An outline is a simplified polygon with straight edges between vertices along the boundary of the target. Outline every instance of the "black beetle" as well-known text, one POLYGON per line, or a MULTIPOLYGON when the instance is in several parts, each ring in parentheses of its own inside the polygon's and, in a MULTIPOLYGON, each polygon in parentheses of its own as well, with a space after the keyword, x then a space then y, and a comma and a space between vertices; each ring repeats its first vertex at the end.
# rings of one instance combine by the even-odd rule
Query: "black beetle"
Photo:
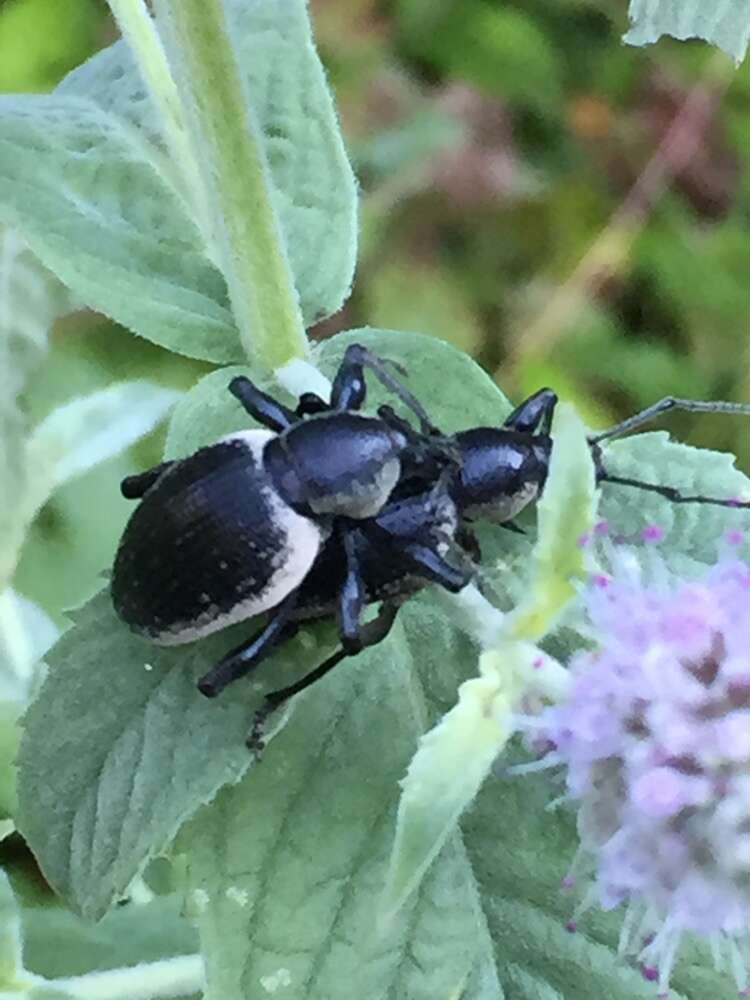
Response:
MULTIPOLYGON (((471 569, 453 567, 440 552, 442 538, 428 543, 408 536, 395 509, 382 525, 375 521, 402 476, 411 481, 453 463, 452 453, 413 396, 390 374, 384 362, 358 344, 349 347, 334 380, 330 405, 308 395, 294 413, 240 376, 228 386, 249 413, 268 428, 234 433, 182 460, 167 462, 121 483, 124 496, 140 500, 123 533, 114 564, 111 591, 116 613, 134 630, 163 646, 189 642, 266 611, 272 612, 262 632, 234 650, 198 682, 200 691, 210 697, 258 664, 271 649, 296 629, 297 620, 338 612, 342 648, 350 655, 383 637, 383 624, 361 625, 362 608, 373 598, 362 580, 361 560, 370 560, 366 572, 372 580, 377 573, 371 537, 395 537, 398 542, 398 563, 390 577, 436 581, 457 592, 470 580, 471 569), (358 412, 366 396, 363 368, 368 367, 416 413, 423 427, 419 435, 396 416, 369 417, 358 412), (328 575, 327 545, 341 571, 328 575), (305 581, 317 561, 318 573, 305 589, 305 581), (372 525, 368 536, 359 529, 362 524, 372 525)), ((440 517, 427 497, 420 507, 419 527, 426 523, 435 536, 440 517)), ((456 533, 455 517, 445 530, 456 533)), ((388 589, 376 585, 378 599, 388 589)))
MULTIPOLYGON (((344 658, 384 639, 402 602, 416 590, 433 581, 456 593, 471 581, 481 554, 469 522, 479 517, 513 528, 513 517, 543 491, 551 453, 550 428, 557 396, 544 388, 519 405, 500 427, 477 427, 446 437, 434 427, 418 401, 389 373, 383 361, 358 344, 349 347, 335 378, 330 405, 310 392, 303 395, 294 413, 240 377, 229 386, 248 412, 268 428, 233 434, 181 461, 169 462, 122 482, 124 496, 143 499, 126 527, 115 562, 111 591, 116 612, 132 627, 160 644, 188 642, 267 610, 271 613, 263 629, 225 657, 199 681, 199 689, 210 698, 260 663, 271 650, 295 632, 301 621, 338 614, 342 648, 293 685, 269 694, 257 715, 250 744, 260 746, 263 721, 274 708, 327 673, 344 658), (364 366, 369 367, 420 419, 420 433, 384 405, 375 419, 356 413, 365 400, 364 366), (381 603, 377 616, 364 625, 360 620, 365 605, 381 603)), ((749 413, 741 404, 701 402, 668 398, 590 440, 598 480, 654 491, 673 502, 702 502, 737 507, 748 503, 681 494, 670 487, 610 475, 603 464, 600 443, 635 429, 667 410, 749 413)))

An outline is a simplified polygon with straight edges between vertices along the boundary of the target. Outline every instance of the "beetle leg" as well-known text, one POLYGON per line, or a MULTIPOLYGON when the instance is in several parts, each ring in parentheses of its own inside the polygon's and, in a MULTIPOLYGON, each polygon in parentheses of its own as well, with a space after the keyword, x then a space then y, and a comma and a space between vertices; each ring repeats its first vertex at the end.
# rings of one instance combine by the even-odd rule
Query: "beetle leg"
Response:
POLYGON ((468 565, 462 568, 453 567, 431 546, 414 541, 403 545, 399 550, 406 562, 411 563, 415 572, 426 579, 438 584, 453 593, 457 593, 470 583, 474 575, 474 567, 468 565))
POLYGON ((459 525, 456 534, 455 540, 464 552, 476 563, 480 563, 482 558, 481 546, 477 536, 473 529, 465 523, 459 525))
POLYGON ((260 423, 271 430, 279 433, 297 422, 298 418, 295 413, 266 393, 260 390, 246 376, 236 376, 229 384, 228 389, 239 401, 247 413, 260 423))
POLYGON ((525 529, 521 527, 511 519, 509 519, 499 523, 499 526, 514 533, 524 535, 527 533, 525 529))
POLYGON ((334 379, 331 394, 331 408, 335 410, 359 410, 365 401, 366 395, 366 385, 364 377, 363 366, 359 351, 359 345, 351 345, 347 349, 334 379))
POLYGON ((750 507, 750 501, 745 501, 732 498, 719 498, 700 495, 686 495, 676 488, 670 486, 621 477, 604 472, 598 476, 598 481, 617 485, 633 487, 646 491, 655 493, 672 503, 694 503, 720 506, 732 509, 746 509, 750 507))
POLYGON ((298 623, 289 620, 296 603, 297 592, 295 589, 274 611, 266 624, 260 631, 230 652, 211 670, 199 679, 197 686, 200 692, 207 697, 213 698, 232 682, 244 676, 259 665, 269 652, 298 629, 298 623))
POLYGON ((391 503, 363 528, 367 535, 382 539, 384 543, 392 546, 407 569, 415 574, 440 585, 452 592, 458 592, 472 580, 475 568, 470 564, 471 552, 461 544, 460 528, 454 533, 442 530, 435 523, 440 516, 440 502, 445 501, 453 506, 449 488, 451 480, 450 470, 444 470, 432 487, 423 493, 391 503), (445 560, 438 550, 442 544, 453 550, 468 563, 458 569, 445 560))
POLYGON ((357 530, 343 528, 343 545, 346 558, 347 570, 346 577, 339 598, 339 622, 341 642, 347 655, 354 655, 362 649, 362 628, 360 620, 366 600, 366 595, 356 551, 357 530))
POLYGON ((504 421, 503 427, 521 432, 549 434, 554 410, 559 398, 550 388, 544 388, 539 390, 516 407, 504 421))
POLYGON ((152 468, 141 473, 125 477, 120 484, 121 494, 127 499, 140 499, 174 463, 171 461, 165 461, 152 468))
MULTIPOLYGON (((311 685, 324 676, 348 656, 353 654, 342 648, 330 656, 317 667, 292 685, 267 694, 261 707, 255 714, 252 726, 246 742, 249 749, 259 756, 264 747, 263 733, 268 716, 287 700, 311 685)), ((375 645, 386 637, 394 623, 399 605, 385 601, 381 606, 376 617, 371 621, 361 626, 359 632, 362 650, 375 645)))

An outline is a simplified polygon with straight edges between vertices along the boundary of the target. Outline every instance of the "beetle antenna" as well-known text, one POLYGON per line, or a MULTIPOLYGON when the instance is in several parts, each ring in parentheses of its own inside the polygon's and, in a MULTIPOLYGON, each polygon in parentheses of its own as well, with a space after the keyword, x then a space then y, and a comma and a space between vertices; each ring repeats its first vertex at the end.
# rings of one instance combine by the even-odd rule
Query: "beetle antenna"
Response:
POLYGON ((673 503, 698 503, 714 505, 730 508, 743 509, 750 508, 750 501, 744 501, 736 499, 726 499, 710 497, 699 495, 684 495, 676 488, 613 475, 601 471, 598 476, 599 482, 603 482, 636 488, 647 491, 656 493, 673 503))
POLYGON ((750 416, 750 405, 724 401, 706 401, 683 399, 669 396, 664 398, 609 429, 589 437, 590 443, 595 444, 621 437, 626 434, 652 421, 664 413, 673 410, 678 410, 690 413, 726 413, 738 415, 750 416))
POLYGON ((402 377, 407 374, 406 369, 396 361, 381 358, 361 345, 352 345, 356 350, 355 356, 357 361, 370 369, 384 386, 392 392, 416 415, 420 422, 422 433, 427 435, 440 434, 439 430, 432 422, 423 406, 416 398, 389 370, 389 366, 394 368, 402 377))

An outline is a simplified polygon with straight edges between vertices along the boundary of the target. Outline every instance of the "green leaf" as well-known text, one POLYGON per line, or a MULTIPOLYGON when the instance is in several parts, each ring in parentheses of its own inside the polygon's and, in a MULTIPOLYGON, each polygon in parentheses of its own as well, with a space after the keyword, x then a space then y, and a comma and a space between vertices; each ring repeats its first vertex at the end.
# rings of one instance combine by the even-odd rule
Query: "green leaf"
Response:
MULTIPOLYGON (((634 545, 646 560, 650 559, 650 547, 641 544, 641 532, 653 524, 662 529, 664 537, 656 553, 678 577, 693 577, 715 562, 725 535, 733 529, 749 529, 750 511, 703 504, 674 504, 655 494, 613 484, 603 484, 600 514, 610 524, 611 533, 634 545)), ((614 442, 604 450, 604 463, 607 470, 616 475, 674 487, 685 495, 700 495, 723 499, 750 499, 750 480, 734 466, 735 458, 731 454, 690 447, 670 440, 667 432, 650 432, 614 442)))
MULTIPOLYGON (((447 840, 454 832, 460 816, 472 802, 509 735, 507 727, 503 728, 498 717, 498 697, 502 698, 505 709, 510 704, 505 691, 501 691, 495 675, 467 680, 459 689, 457 704, 422 738, 403 779, 394 840, 385 891, 379 907, 384 918, 390 922, 417 886, 447 840)), ((515 666, 507 656, 503 663, 510 677, 515 671, 515 666)))
MULTIPOLYGON (((50 413, 35 429, 25 444, 25 464, 28 469, 22 493, 13 501, 18 545, 38 512, 57 488, 124 450, 156 426, 179 397, 180 393, 146 382, 120 384, 70 401, 50 413)), ((8 572, 13 570, 16 561, 8 559, 8 572)))
MULTIPOLYGON (((180 353, 217 362, 239 360, 243 355, 227 302, 226 287, 184 201, 176 168, 166 159, 159 121, 128 48, 118 41, 68 76, 53 95, 42 97, 7 97, 0 99, 0 219, 18 227, 40 258, 89 304, 150 339, 180 353)), ((349 289, 354 263, 356 198, 353 176, 346 157, 320 63, 312 45, 306 10, 300 0, 272 4, 232 0, 228 10, 248 92, 263 134, 278 211, 306 321, 310 323, 338 309, 349 289)))
POLYGON ((13 985, 18 974, 22 970, 21 929, 18 909, 14 893, 6 874, 0 868, 0 988, 13 985))
POLYGON ((24 1000, 76 1000, 71 994, 58 989, 52 986, 42 985, 35 985, 26 992, 20 995, 24 1000))
POLYGON ((19 398, 31 373, 41 361, 46 350, 48 332, 55 318, 71 305, 69 294, 37 260, 16 232, 0 226, 0 467, 3 471, 0 477, 0 591, 10 577, 23 537, 24 526, 19 500, 26 488, 27 472, 25 445, 26 421, 19 404, 19 398))
MULTIPOLYGON (((165 451, 165 458, 184 458, 198 448, 212 443, 225 434, 237 432, 255 424, 228 389, 230 382, 235 376, 249 373, 245 367, 229 366, 210 373, 202 378, 177 404, 170 420, 165 451)), ((292 402, 262 380, 253 373, 253 379, 261 388, 272 392, 285 402, 292 402)))
POLYGON ((593 530, 597 505, 595 469, 583 424, 571 404, 559 403, 555 411, 552 427, 553 448, 545 487, 537 506, 538 540, 532 552, 527 595, 514 610, 509 626, 512 636, 538 642, 550 632, 590 570, 590 561, 580 543, 593 530))
POLYGON ((86 973, 195 953, 198 947, 197 934, 191 923, 180 914, 180 901, 174 896, 139 905, 131 903, 117 908, 96 925, 82 919, 60 906, 25 907, 21 913, 24 942, 24 956, 26 967, 35 974, 50 978, 85 975, 86 973))
MULTIPOLYGON (((21 731, 18 722, 39 682, 42 670, 41 659, 59 635, 59 630, 40 607, 9 588, 0 592, 0 817, 13 817, 16 809, 16 773, 15 762, 20 741, 21 731)), ((15 829, 15 824, 6 819, 4 828, 0 829, 0 841, 15 829)))
POLYGON ((299 699, 288 725, 272 742, 261 764, 238 785, 224 790, 212 806, 202 811, 180 837, 177 846, 187 853, 192 910, 196 917, 207 962, 208 999, 232 1000, 266 994, 306 1000, 389 996, 426 1000, 439 996, 497 1000, 502 997, 483 916, 460 839, 450 840, 413 903, 386 928, 375 925, 377 902, 386 872, 399 780, 427 720, 421 692, 415 683, 414 658, 440 672, 445 649, 455 646, 448 627, 431 611, 408 607, 407 644, 398 624, 392 637, 342 667, 299 699))
POLYGON ((669 35, 680 40, 692 38, 701 38, 721 48, 738 63, 744 59, 750 39, 750 10, 745 0, 726 0, 718 4, 708 4, 703 0, 631 0, 629 14, 632 26, 624 36, 624 42, 634 45, 644 45, 654 43, 663 35, 669 35))
MULTIPOLYGON (((205 256, 198 231, 189 218, 161 149, 149 142, 147 134, 137 131, 133 122, 105 110, 78 90, 69 77, 53 96, 0 97, 0 220, 16 227, 42 261, 88 304, 155 342, 188 355, 222 362, 241 356, 222 278, 205 256)), ((112 73, 124 72, 121 47, 121 61, 109 50, 91 61, 105 60, 112 73)))
MULTIPOLYGON (((149 977, 149 964, 165 959, 175 959, 174 978, 183 969, 187 972, 185 955, 196 963, 197 936, 195 930, 180 913, 180 899, 174 897, 154 900, 144 905, 131 904, 118 909, 96 925, 82 920, 68 911, 56 906, 37 906, 20 909, 8 878, 0 870, 0 994, 33 998, 120 996, 131 995, 128 986, 133 987, 140 971, 140 981, 133 992, 139 996, 176 995, 172 992, 161 993, 149 977), (113 977, 103 980, 95 975, 113 969, 113 977), (4 987, 10 987, 11 994, 3 992, 4 987)), ((161 962, 162 983, 168 978, 166 963, 161 962)))
MULTIPOLYGON (((353 343, 362 343, 383 358, 395 360, 407 370, 403 381, 416 395, 442 430, 452 432, 483 424, 500 425, 512 406, 491 377, 471 358, 447 343, 419 333, 366 327, 344 332, 320 343, 315 356, 324 372, 332 378, 347 346, 353 343)), ((374 377, 368 376, 368 408, 373 410, 385 401, 398 409, 399 405, 374 377)))
POLYGON ((4 4, 0 12, 0 92, 19 90, 28 91, 46 91, 54 87, 64 72, 86 57, 96 48, 104 14, 94 0, 66 0, 64 9, 56 0, 24 0, 20 2, 4 4))
POLYGON ((59 630, 41 607, 7 587, 0 595, 0 703, 11 702, 19 706, 25 706, 33 690, 39 662, 60 634, 59 630))
MULTIPOLYGON (((148 860, 166 848, 184 820, 226 783, 236 781, 252 763, 244 742, 257 692, 252 684, 239 685, 224 698, 209 702, 196 691, 195 682, 229 649, 258 627, 247 623, 201 643, 165 650, 131 633, 116 616, 107 590, 102 592, 74 615, 75 627, 68 631, 48 656, 49 672, 40 693, 27 712, 19 758, 19 807, 17 821, 50 883, 84 916, 100 917, 123 893, 148 860)), ((305 655, 299 642, 291 642, 269 664, 263 687, 278 686, 305 655)))
MULTIPOLYGON (((623 911, 605 914, 593 909, 580 919, 575 935, 565 929, 578 898, 562 891, 559 882, 572 861, 577 847, 573 815, 565 810, 545 808, 552 794, 549 782, 540 776, 527 776, 522 779, 497 778, 486 782, 472 810, 465 815, 462 825, 467 851, 479 888, 484 913, 491 933, 501 982, 510 997, 521 1000, 602 1000, 654 1000, 654 984, 644 981, 641 971, 617 956, 617 944, 623 911)), ((678 961, 670 993, 672 999, 704 1000, 708 993, 717 1000, 736 998, 737 988, 731 975, 713 970, 707 947, 685 961, 678 961)))
POLYGON ((32 487, 38 507, 44 502, 54 489, 123 451, 157 426, 181 396, 179 392, 141 381, 120 383, 82 397, 75 398, 54 410, 34 430, 28 442, 32 487))
POLYGON ((305 0, 278 0, 270 5, 263 0, 229 0, 227 7, 228 21, 241 68, 246 75, 248 93, 256 120, 264 134, 266 154, 275 190, 275 200, 305 322, 308 326, 337 311, 348 296, 356 262, 357 220, 357 184, 347 157, 324 71, 315 49, 305 0))

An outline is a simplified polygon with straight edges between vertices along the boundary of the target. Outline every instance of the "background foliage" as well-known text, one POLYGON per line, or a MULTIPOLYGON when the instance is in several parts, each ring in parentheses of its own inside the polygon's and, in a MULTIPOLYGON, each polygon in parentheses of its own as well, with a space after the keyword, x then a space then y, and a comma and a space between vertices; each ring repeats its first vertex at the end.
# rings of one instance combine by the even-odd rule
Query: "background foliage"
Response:
MULTIPOLYGON (((317 337, 365 325, 414 329, 446 340, 475 356, 514 400, 547 383, 573 399, 591 423, 610 423, 665 394, 746 399, 747 292, 750 131, 750 68, 735 73, 729 60, 701 44, 662 43, 644 51, 621 46, 627 4, 618 0, 507 0, 312 0, 317 39, 335 92, 348 146, 361 185, 362 245, 354 291, 344 310, 314 330, 317 337)), ((39 514, 24 548, 14 585, 61 624, 63 610, 93 593, 109 564, 129 507, 117 491, 120 477, 159 460, 163 443, 159 432, 57 492, 39 514)), ((34 424, 67 399, 122 381, 146 377, 170 388, 188 388, 208 367, 162 350, 92 313, 77 312, 56 324, 48 357, 34 371, 21 400, 25 414, 34 424)), ((4 0, 0 5, 0 91, 48 91, 69 70, 117 36, 105 4, 97 0, 4 0)), ((746 469, 750 461, 741 423, 674 418, 671 428, 697 445, 734 450, 746 469)), ((50 897, 19 837, 0 842, 0 858, 26 901, 49 903, 50 897)), ((121 935, 104 931, 95 945, 122 963, 121 935)), ((194 946, 176 919, 174 953, 194 946)))

